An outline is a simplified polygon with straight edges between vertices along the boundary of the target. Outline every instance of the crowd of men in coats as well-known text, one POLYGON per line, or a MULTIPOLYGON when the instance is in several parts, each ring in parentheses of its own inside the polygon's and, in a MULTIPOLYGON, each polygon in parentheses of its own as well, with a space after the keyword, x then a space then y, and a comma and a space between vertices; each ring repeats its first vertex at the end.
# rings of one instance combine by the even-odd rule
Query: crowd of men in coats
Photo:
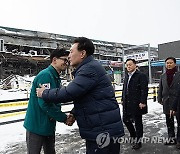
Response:
MULTIPOLYGON (((138 70, 136 68, 136 61, 133 59, 127 59, 126 64, 127 72, 124 83, 123 90, 123 121, 129 131, 131 137, 137 139, 138 143, 133 144, 132 149, 139 149, 143 146, 140 140, 143 136, 143 132, 142 115, 147 113, 147 105, 148 85, 148 81, 146 76, 138 70)), ((176 145, 176 149, 180 149, 180 72, 177 71, 176 63, 176 59, 173 57, 168 57, 165 61, 165 65, 166 69, 165 73, 162 74, 160 78, 158 93, 158 102, 163 105, 163 113, 165 114, 167 127, 168 139, 163 145, 176 145), (177 135, 175 130, 174 117, 176 117, 177 121, 177 135)))

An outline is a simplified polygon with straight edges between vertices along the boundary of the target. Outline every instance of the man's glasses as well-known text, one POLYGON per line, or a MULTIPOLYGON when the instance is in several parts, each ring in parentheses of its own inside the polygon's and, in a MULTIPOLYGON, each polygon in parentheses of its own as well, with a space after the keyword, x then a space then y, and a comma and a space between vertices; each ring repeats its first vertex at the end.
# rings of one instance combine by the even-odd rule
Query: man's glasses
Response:
POLYGON ((64 61, 64 63, 69 64, 69 60, 67 58, 63 58, 59 57, 58 59, 60 59, 64 61))

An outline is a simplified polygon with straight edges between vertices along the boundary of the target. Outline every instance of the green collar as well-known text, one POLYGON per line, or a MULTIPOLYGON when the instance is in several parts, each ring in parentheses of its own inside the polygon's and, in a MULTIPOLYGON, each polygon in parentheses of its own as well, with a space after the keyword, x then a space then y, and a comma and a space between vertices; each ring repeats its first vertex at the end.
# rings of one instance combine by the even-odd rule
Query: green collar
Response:
POLYGON ((56 70, 52 65, 49 65, 48 68, 50 71, 55 77, 55 78, 59 79, 59 74, 56 70))

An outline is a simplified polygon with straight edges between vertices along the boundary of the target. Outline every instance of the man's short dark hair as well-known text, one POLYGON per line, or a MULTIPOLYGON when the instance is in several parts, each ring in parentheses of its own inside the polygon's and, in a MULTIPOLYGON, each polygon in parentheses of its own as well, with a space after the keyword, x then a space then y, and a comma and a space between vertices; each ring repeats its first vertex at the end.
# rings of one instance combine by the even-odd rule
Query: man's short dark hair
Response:
POLYGON ((52 63, 52 60, 54 57, 58 58, 64 56, 68 56, 69 55, 69 51, 65 50, 67 49, 62 48, 60 49, 56 49, 51 52, 50 56, 50 60, 52 63))
POLYGON ((125 63, 127 63, 127 61, 132 61, 135 65, 136 63, 135 59, 128 58, 130 59, 127 59, 125 63))
POLYGON ((78 50, 80 51, 85 50, 87 55, 88 56, 93 54, 95 49, 94 45, 90 39, 83 37, 79 37, 77 38, 72 42, 74 43, 78 43, 78 50))
POLYGON ((175 64, 176 62, 176 58, 172 57, 167 57, 169 58, 166 58, 165 62, 170 59, 174 61, 175 64))

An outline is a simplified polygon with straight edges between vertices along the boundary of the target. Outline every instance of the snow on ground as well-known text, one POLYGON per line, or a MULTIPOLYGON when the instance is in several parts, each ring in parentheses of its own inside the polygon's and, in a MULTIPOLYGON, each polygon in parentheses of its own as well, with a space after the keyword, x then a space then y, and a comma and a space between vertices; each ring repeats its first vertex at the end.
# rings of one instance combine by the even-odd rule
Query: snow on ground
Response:
MULTIPOLYGON (((25 142, 25 130, 23 126, 23 122, 16 122, 18 123, 2 125, 0 127, 0 136, 1 140, 0 145, 0 151, 2 151, 6 149, 10 145, 14 143, 23 142, 25 142)), ((159 118, 159 114, 163 113, 162 112, 162 106, 156 102, 154 102, 151 100, 152 101, 148 101, 149 111, 148 115, 155 115, 155 120, 156 118, 160 120, 160 122, 165 122, 162 115, 162 117, 160 116, 159 118)), ((71 127, 65 125, 61 123, 57 123, 56 135, 57 134, 69 134, 74 129, 78 129, 78 127, 76 123, 71 127)), ((154 121, 149 121, 146 123, 150 125, 154 123, 154 121)), ((120 105, 121 111, 122 113, 122 105, 120 105)), ((166 128, 164 128, 161 130, 163 134, 163 132, 162 130, 166 128)))
MULTIPOLYGON (((25 130, 23 127, 23 122, 19 122, 14 124, 9 124, 0 126, 0 136, 1 140, 0 145, 0 154, 25 154, 26 152, 25 134, 25 130)), ((56 140, 56 150, 57 154, 85 154, 85 141, 80 138, 78 130, 78 127, 76 123, 71 127, 65 125, 61 123, 57 123, 56 140)), ((144 136, 150 138, 154 136, 158 136, 159 137, 163 136, 167 136, 166 129, 165 121, 165 117, 162 113, 162 106, 156 102, 155 103, 151 100, 148 101, 149 113, 143 116, 144 130, 144 136)), ((157 143, 157 144, 148 142, 150 143, 143 143, 143 146, 141 150, 137 151, 132 150, 130 144, 126 143, 122 143, 121 146, 121 153, 124 154, 137 154, 135 153, 144 154, 160 154, 164 153, 169 154, 179 154, 179 153, 178 149, 177 151, 174 146, 164 146, 163 143, 157 143)), ((127 130, 125 126, 125 130, 126 134, 125 137, 129 137, 129 134, 127 130)), ((120 104, 121 111, 122 113, 122 107, 120 104)))
POLYGON ((154 127, 160 128, 159 132, 158 132, 160 136, 164 136, 162 135, 165 134, 167 130, 166 128, 165 121, 166 123, 165 119, 165 115, 163 113, 162 105, 156 102, 152 102, 154 101, 148 103, 148 112, 147 116, 152 116, 153 114, 153 119, 155 120, 148 120, 146 121, 146 125, 152 125, 150 126, 154 125, 154 127), (159 127, 158 125, 162 124, 163 122, 164 126, 165 127, 159 127))
POLYGON ((1 140, 0 145, 0 151, 1 151, 9 144, 18 142, 25 141, 25 130, 22 126, 22 122, 18 122, 13 124, 1 125, 0 128, 0 136, 1 140))
MULTIPOLYGON (((14 143, 23 142, 25 142, 25 138, 26 134, 25 136, 26 131, 24 127, 23 126, 23 122, 17 122, 17 123, 2 125, 0 127, 0 140, 1 138, 0 147, 0 152, 7 148, 8 148, 8 146, 14 143)), ((68 134, 72 131, 70 130, 77 129, 78 127, 76 122, 72 125, 74 126, 66 126, 65 124, 61 123, 57 123, 56 130, 56 134, 68 134)))
MULTIPOLYGON (((27 132, 23 126, 23 122, 18 122, 12 124, 0 125, 0 140, 1 138, 0 147, 0 154, 25 154, 26 152, 25 133, 27 132)), ((70 127, 65 125, 62 123, 57 123, 56 134, 56 150, 57 154, 65 154, 63 153, 72 154, 85 154, 85 142, 81 139, 79 135, 77 123, 70 127)), ((147 137, 160 136, 158 137, 167 136, 167 131, 165 121, 165 117, 162 111, 162 105, 159 104, 151 99, 148 102, 148 114, 143 116, 144 130, 144 136, 147 137)), ((161 144, 153 144, 149 143, 147 144, 143 144, 143 148, 138 153, 143 154, 161 153, 174 154, 179 154, 179 151, 175 150, 175 147, 165 147, 161 144)), ((27 91, 17 90, 0 90, 0 100, 7 100, 23 98, 28 98, 27 91)), ((131 149, 130 145, 126 144, 121 144, 121 154, 137 153, 131 149)), ((70 105, 71 106, 63 106, 63 111, 68 111, 74 106, 70 105)), ((24 118, 25 114, 20 115, 16 115, 19 119, 24 118)), ((126 136, 130 135, 129 134, 125 126, 126 136)), ((121 113, 122 116, 122 105, 120 105, 121 113)), ((0 111, 3 111, 5 109, 0 108, 0 111)), ((152 87, 157 85, 151 85, 152 87)), ((9 110, 12 108, 10 106, 9 110)))
MULTIPOLYGON (((25 142, 25 134, 26 132, 24 127, 23 126, 23 122, 19 122, 15 123, 3 125, 0 125, 0 140, 1 138, 0 147, 0 151, 1 151, 10 145, 10 144, 18 142, 25 142)), ((20 99, 24 98, 28 98, 27 91, 23 91, 15 89, 7 90, 1 90, 0 88, 0 101, 7 100, 20 99)), ((59 134, 66 134, 70 133, 70 130, 75 129, 79 128, 75 122, 74 125, 70 127, 65 125, 65 124, 57 122, 56 133, 59 134)), ((24 119, 25 115, 25 111, 21 113, 23 114, 19 114, 11 116, 4 117, 0 117, 0 122, 10 121, 13 120, 20 119, 24 119)), ((0 109, 1 113, 3 111, 8 111, 18 109, 22 109, 27 107, 27 105, 23 105, 21 106, 13 106, 1 107, 0 109)), ((72 109, 73 105, 66 105, 62 107, 62 111, 69 111, 72 109)))
MULTIPOLYGON (((1 138, 0 147, 0 152, 9 147, 11 144, 21 142, 25 142, 25 134, 26 132, 24 127, 23 126, 23 122, 18 122, 16 123, 8 124, 4 125, 0 125, 0 140, 1 138)), ((8 100, 21 99, 28 98, 29 96, 29 95, 28 91, 16 89, 4 90, 0 89, 0 101, 8 100)), ((56 133, 59 134, 68 134, 73 129, 77 129, 78 127, 76 123, 74 123, 74 125, 70 127, 65 125, 66 124, 58 123, 57 122, 56 133)), ((25 111, 21 113, 23 114, 19 114, 11 116, 4 117, 0 117, 0 122, 10 121, 13 120, 20 119, 24 119, 25 115, 25 111)), ((24 105, 20 106, 8 106, 2 107, 1 105, 0 112, 7 111, 18 109, 23 109, 27 107, 27 105, 24 105)), ((62 109, 64 111, 69 111, 72 109, 73 105, 69 105, 67 106, 63 106, 62 109)))
POLYGON ((28 98, 29 96, 29 95, 28 91, 23 90, 15 89, 4 90, 0 89, 0 101, 7 100, 19 99, 28 98))

